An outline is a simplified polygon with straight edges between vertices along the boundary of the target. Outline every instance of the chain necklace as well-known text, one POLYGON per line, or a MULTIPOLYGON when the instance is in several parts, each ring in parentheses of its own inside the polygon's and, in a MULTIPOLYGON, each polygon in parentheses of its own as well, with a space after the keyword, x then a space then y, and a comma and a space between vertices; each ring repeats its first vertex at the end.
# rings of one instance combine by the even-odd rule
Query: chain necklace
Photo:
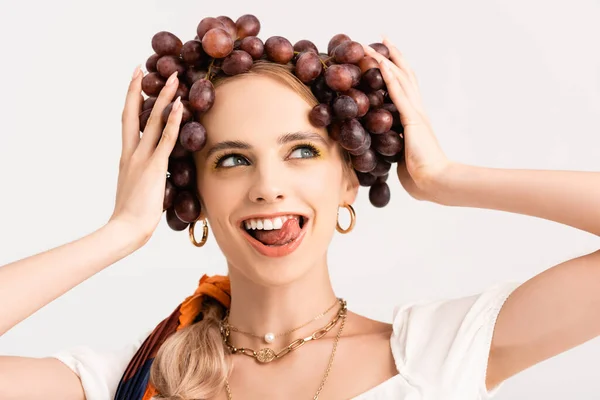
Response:
MULTIPOLYGON (((342 333, 345 324, 346 316, 346 305, 345 300, 341 309, 339 313, 337 318, 332 321, 336 323, 341 317, 341 324, 337 334, 334 341, 332 352, 330 356, 329 362, 323 377, 319 386, 314 396, 313 395, 313 400, 317 400, 327 380, 332 367, 338 343, 342 333)), ((233 400, 230 386, 227 377, 225 380, 225 387, 227 394, 227 400, 233 400)))
POLYGON ((310 341, 319 339, 326 335, 337 323, 342 318, 346 315, 347 308, 346 301, 342 299, 338 299, 340 304, 340 308, 335 318, 326 325, 314 332, 308 337, 295 340, 278 352, 276 352, 270 348, 261 348, 260 350, 256 351, 252 349, 243 347, 239 348, 235 347, 229 340, 230 332, 226 325, 222 323, 220 325, 221 334, 225 345, 233 355, 239 353, 254 358, 261 363, 267 363, 280 358, 295 350, 310 341))
POLYGON ((227 313, 223 321, 224 326, 231 331, 250 336, 257 338, 263 339, 265 343, 269 344, 273 342, 276 338, 290 334, 298 330, 323 317, 330 311, 339 303, 340 299, 336 299, 336 300, 329 308, 318 315, 309 321, 297 327, 278 334, 271 332, 266 333, 265 335, 261 335, 241 330, 229 324, 228 320, 229 314, 229 310, 227 313))

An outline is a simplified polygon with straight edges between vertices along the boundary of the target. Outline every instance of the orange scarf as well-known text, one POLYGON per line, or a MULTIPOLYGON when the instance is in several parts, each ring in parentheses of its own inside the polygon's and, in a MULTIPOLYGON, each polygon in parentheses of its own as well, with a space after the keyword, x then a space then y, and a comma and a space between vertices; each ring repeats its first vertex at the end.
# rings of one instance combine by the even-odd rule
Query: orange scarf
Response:
POLYGON ((156 327, 138 350, 130 362, 120 382, 114 400, 150 400, 153 396, 157 395, 157 391, 149 381, 151 365, 160 347, 170 335, 192 324, 198 318, 205 295, 215 299, 228 309, 230 307, 231 293, 229 277, 217 275, 211 277, 203 275, 194 294, 188 297, 175 309, 173 313, 156 327))

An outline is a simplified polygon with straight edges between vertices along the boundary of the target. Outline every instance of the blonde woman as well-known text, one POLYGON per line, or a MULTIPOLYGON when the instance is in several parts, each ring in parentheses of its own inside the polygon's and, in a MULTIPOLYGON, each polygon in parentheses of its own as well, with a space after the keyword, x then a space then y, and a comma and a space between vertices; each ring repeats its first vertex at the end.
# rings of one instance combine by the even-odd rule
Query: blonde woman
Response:
MULTIPOLYGON (((117 353, 101 354, 86 348, 70 349, 45 359, 0 357, 0 399, 110 400, 115 399, 394 399, 486 399, 492 397, 505 380, 531 366, 596 337, 600 332, 598 320, 600 252, 581 256, 551 268, 522 284, 499 284, 477 295, 434 302, 399 305, 389 325, 351 312, 343 299, 338 299, 328 276, 327 253, 333 233, 352 230, 338 223, 338 210, 347 209, 355 219, 352 206, 360 184, 347 152, 330 136, 326 128, 313 126, 306 115, 319 103, 308 88, 284 64, 256 62, 248 72, 215 81, 216 101, 201 121, 208 133, 206 145, 194 155, 197 188, 201 198, 201 213, 191 242, 200 247, 209 236, 217 242, 227 260, 228 276, 202 277, 198 290, 188 298, 148 336, 117 353)), ((123 114, 121 165, 114 213, 106 225, 79 240, 0 268, 0 335, 59 296, 143 246, 152 235, 163 213, 165 189, 164 179, 184 111, 176 99, 165 126, 159 116, 176 97, 178 77, 172 76, 158 97, 140 140, 140 124, 142 74, 137 69, 131 82, 123 114)), ((400 113, 405 143, 404 159, 389 179, 399 179, 405 190, 417 200, 452 206, 487 208, 548 219, 598 235, 600 231, 600 175, 596 172, 574 172, 494 169, 464 164, 447 158, 424 111, 416 77, 400 52, 387 40, 389 59, 366 45, 365 53, 378 61, 391 100, 400 113)))

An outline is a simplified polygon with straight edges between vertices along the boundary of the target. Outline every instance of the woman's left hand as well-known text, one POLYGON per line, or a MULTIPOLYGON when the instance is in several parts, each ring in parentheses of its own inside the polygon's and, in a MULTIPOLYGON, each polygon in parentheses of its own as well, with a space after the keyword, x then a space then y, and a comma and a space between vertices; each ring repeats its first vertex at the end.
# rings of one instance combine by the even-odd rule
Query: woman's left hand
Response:
POLYGON ((388 39, 384 38, 383 42, 389 50, 390 54, 389 60, 369 46, 364 46, 366 55, 373 57, 379 62, 381 72, 385 81, 389 96, 400 113, 400 120, 404 130, 405 159, 398 163, 397 171, 400 182, 407 192, 413 197, 420 200, 431 200, 433 196, 433 187, 435 183, 451 164, 439 144, 423 107, 419 87, 414 73, 400 52, 388 39))

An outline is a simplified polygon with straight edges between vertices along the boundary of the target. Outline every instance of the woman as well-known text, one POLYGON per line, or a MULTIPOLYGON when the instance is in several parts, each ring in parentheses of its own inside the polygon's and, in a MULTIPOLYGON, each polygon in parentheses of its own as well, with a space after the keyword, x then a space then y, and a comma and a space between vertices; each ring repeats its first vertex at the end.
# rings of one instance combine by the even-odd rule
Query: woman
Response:
MULTIPOLYGON (((359 399, 483 399, 491 397, 503 381, 531 366, 599 335, 596 309, 600 296, 595 288, 600 268, 600 251, 562 263, 520 285, 498 285, 476 296, 424 304, 406 304, 396 310, 392 325, 374 321, 346 310, 345 302, 337 299, 328 276, 326 254, 336 225, 340 233, 351 229, 337 224, 339 208, 351 209, 359 184, 345 154, 324 128, 314 128, 306 116, 317 101, 284 67, 254 65, 253 71, 219 82, 214 106, 201 120, 210 134, 204 149, 195 154, 198 190, 202 197, 202 216, 227 259, 229 277, 203 277, 198 289, 142 343, 114 354, 97 354, 87 349, 68 351, 43 360, 0 356, 0 399, 29 399, 46 398, 95 400, 115 398, 224 399, 306 398, 359 399), (304 346, 297 339, 311 337, 304 346)), ((0 313, 0 334, 5 332, 63 293, 144 245, 155 230, 163 211, 164 178, 183 112, 175 105, 164 130, 158 114, 174 99, 178 80, 174 77, 162 91, 140 141, 138 116, 141 108, 141 75, 136 69, 123 114, 123 146, 115 210, 109 222, 91 235, 47 252, 0 268, 0 304, 12 304, 0 313), (33 275, 46 284, 41 288, 29 279, 33 275)), ((399 165, 397 174, 403 187, 413 198, 445 205, 494 209, 539 217, 576 227, 596 235, 600 234, 600 177, 599 173, 488 169, 450 161, 440 147, 421 103, 417 79, 400 52, 388 41, 384 41, 391 53, 391 62, 366 46, 365 52, 378 60, 390 96, 402 116, 405 141, 405 161, 399 165)))

